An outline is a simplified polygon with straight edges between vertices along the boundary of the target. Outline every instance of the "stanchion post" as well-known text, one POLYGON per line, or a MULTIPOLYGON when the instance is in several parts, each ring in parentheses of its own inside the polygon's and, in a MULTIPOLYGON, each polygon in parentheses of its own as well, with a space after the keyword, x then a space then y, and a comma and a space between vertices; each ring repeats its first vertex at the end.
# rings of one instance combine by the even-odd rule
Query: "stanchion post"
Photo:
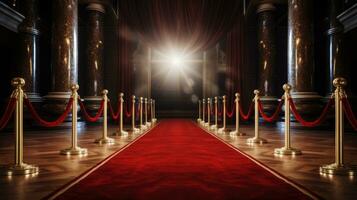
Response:
POLYGON ((140 129, 143 130, 147 129, 147 128, 143 123, 143 97, 140 97, 140 129))
POLYGON ((202 119, 201 116, 201 100, 198 100, 198 117, 197 122, 200 123, 202 119))
POLYGON ((78 93, 79 85, 77 84, 72 84, 71 86, 71 90, 72 92, 71 97, 73 98, 72 111, 72 140, 71 147, 64 149, 60 151, 60 154, 65 155, 82 155, 87 154, 87 149, 78 147, 78 142, 77 123, 77 116, 78 108, 77 110, 78 98, 78 93))
POLYGON ((218 128, 218 97, 216 97, 218 96, 214 97, 214 110, 215 124, 210 126, 210 129, 215 130, 219 129, 218 128))
POLYGON ((119 97, 120 108, 119 112, 120 110, 119 116, 120 114, 119 119, 119 128, 116 132, 115 134, 117 135, 121 135, 125 136, 129 134, 128 133, 127 131, 124 131, 124 127, 123 122, 124 114, 123 110, 124 104, 124 95, 125 94, 121 93, 120 92, 119 97))
POLYGON ((258 90, 254 90, 255 98, 254 96, 254 100, 255 106, 254 104, 255 112, 255 136, 252 138, 248 138, 247 141, 248 144, 253 144, 255 143, 260 144, 267 143, 267 140, 263 138, 260 137, 259 128, 259 109, 258 105, 260 97, 260 95, 259 97, 260 91, 258 90))
POLYGON ((148 98, 145 98, 145 102, 144 100, 145 106, 145 126, 150 127, 151 125, 151 124, 148 120, 148 98))
POLYGON ((226 96, 225 94, 222 98, 223 111, 222 115, 223 121, 223 127, 219 129, 218 130, 219 133, 224 133, 231 132, 229 131, 231 130, 227 129, 226 124, 226 117, 227 113, 226 100, 227 102, 226 97, 226 96))
POLYGON ((206 123, 205 121, 205 117, 206 113, 205 115, 206 109, 206 104, 205 99, 202 99, 202 118, 201 125, 205 126, 205 122, 206 123))
POLYGON ((131 110, 132 114, 131 126, 132 124, 130 131, 134 133, 140 132, 140 129, 136 128, 135 121, 136 121, 135 108, 136 99, 135 95, 132 95, 132 106, 131 110))
POLYGON ((230 132, 230 135, 245 136, 246 134, 242 132, 240 132, 239 117, 240 116, 239 111, 239 105, 240 97, 239 93, 235 93, 235 115, 236 113, 235 117, 236 117, 235 121, 235 125, 236 129, 234 131, 230 132))
POLYGON ((285 103, 284 107, 285 111, 285 135, 285 141, 284 139, 285 146, 281 148, 278 148, 274 150, 274 154, 279 155, 300 155, 302 154, 301 150, 297 149, 291 147, 291 143, 290 124, 290 120, 291 122, 290 115, 290 105, 289 101, 291 88, 291 85, 287 84, 282 85, 285 92, 284 93, 284 99, 285 103))
POLYGON ((206 121, 205 125, 208 129, 210 126, 210 122, 211 108, 211 104, 210 106, 211 102, 211 99, 209 98, 207 98, 207 123, 206 121))
POLYGON ((102 97, 104 102, 103 113, 103 128, 102 137, 98 139, 95 140, 95 143, 104 144, 114 144, 115 140, 113 138, 109 138, 107 132, 107 120, 108 112, 107 114, 108 108, 108 100, 107 93, 108 95, 108 90, 104 89, 102 92, 102 97))
POLYGON ((11 165, 7 166, 2 166, 0 169, 0 174, 10 176, 15 175, 24 175, 35 174, 39 172, 39 168, 37 166, 24 163, 23 158, 23 104, 24 92, 22 88, 25 84, 25 79, 17 77, 12 79, 11 84, 15 89, 11 97, 16 99, 15 118, 15 163, 11 165))
POLYGON ((346 79, 342 78, 334 78, 333 84, 336 88, 334 93, 335 101, 335 162, 332 164, 320 166, 320 173, 324 175, 324 174, 335 175, 342 175, 355 176, 357 172, 357 166, 351 166, 344 164, 344 127, 343 120, 344 122, 343 116, 344 112, 343 109, 342 98, 345 98, 345 93, 344 88, 347 84, 346 79))
POLYGON ((154 112, 154 100, 152 99, 150 99, 150 112, 151 118, 150 116, 151 120, 151 124, 153 124, 157 121, 155 121, 154 112))
POLYGON ((156 116, 156 106, 155 99, 152 100, 153 104, 153 117, 152 122, 156 123, 155 122, 157 121, 156 116))

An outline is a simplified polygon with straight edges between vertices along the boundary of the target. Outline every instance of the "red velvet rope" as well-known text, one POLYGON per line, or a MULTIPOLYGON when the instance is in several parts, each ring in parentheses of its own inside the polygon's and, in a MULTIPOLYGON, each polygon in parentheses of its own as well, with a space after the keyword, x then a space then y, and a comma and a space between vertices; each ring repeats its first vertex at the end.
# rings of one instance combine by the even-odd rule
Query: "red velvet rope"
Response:
POLYGON ((253 109, 253 105, 254 105, 252 101, 249 107, 248 113, 245 115, 242 109, 241 104, 239 104, 239 109, 240 115, 242 119, 242 120, 247 121, 250 117, 252 113, 253 109))
POLYGON ((42 126, 47 127, 54 127, 60 125, 66 118, 70 112, 72 107, 73 102, 73 98, 70 98, 65 109, 64 113, 59 116, 56 120, 52 121, 47 121, 43 119, 40 117, 30 101, 28 100, 30 99, 25 98, 24 100, 25 104, 29 110, 30 113, 34 120, 42 126))
POLYGON ((0 130, 4 129, 8 123, 15 109, 16 105, 16 98, 10 98, 2 116, 0 120, 0 130))
POLYGON ((348 100, 346 99, 348 98, 342 98, 342 101, 345 115, 348 120, 353 128, 353 129, 357 131, 357 119, 353 112, 352 108, 348 100))
POLYGON ((99 108, 95 116, 90 116, 85 107, 82 101, 80 99, 78 100, 80 105, 81 111, 82 114, 86 121, 91 122, 95 122, 99 120, 99 119, 102 115, 104 108, 104 100, 102 100, 99 108))
POLYGON ((111 116, 113 120, 117 120, 119 118, 120 112, 120 103, 118 100, 118 109, 116 113, 114 111, 110 101, 109 100, 109 105, 108 103, 109 107, 108 105, 110 112, 111 116))
POLYGON ((283 101, 281 100, 278 105, 275 111, 272 116, 267 116, 264 112, 263 106, 260 100, 259 99, 258 104, 259 112, 261 116, 262 116, 264 120, 270 123, 271 123, 277 120, 281 111, 282 105, 283 105, 283 101))
POLYGON ((128 109, 126 105, 124 108, 125 108, 125 114, 127 118, 131 117, 132 113, 131 111, 132 103, 131 104, 131 105, 129 109, 128 109), (129 110, 129 113, 128 111, 129 110))
POLYGON ((326 118, 329 110, 332 107, 333 103, 333 99, 331 98, 326 105, 323 110, 321 114, 316 120, 312 121, 305 121, 298 112, 294 103, 293 99, 291 98, 289 98, 290 107, 293 114, 297 121, 298 121, 304 126, 308 127, 312 127, 320 125, 326 118))
POLYGON ((230 108, 231 111, 228 111, 227 109, 227 116, 230 118, 232 118, 234 113, 235 113, 235 108, 234 103, 231 107, 231 110, 230 108))
POLYGON ((220 108, 218 105, 217 112, 217 113, 219 117, 222 116, 223 110, 223 108, 220 108))

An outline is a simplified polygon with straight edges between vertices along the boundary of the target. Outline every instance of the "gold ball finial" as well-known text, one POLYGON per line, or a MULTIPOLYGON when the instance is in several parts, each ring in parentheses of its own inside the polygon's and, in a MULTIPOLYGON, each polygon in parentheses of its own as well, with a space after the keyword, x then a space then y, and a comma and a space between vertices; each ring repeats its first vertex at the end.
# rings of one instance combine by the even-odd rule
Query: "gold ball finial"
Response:
POLYGON ((235 97, 239 97, 239 93, 235 93, 235 97))
POLYGON ((333 81, 333 85, 336 87, 345 87, 347 84, 347 80, 345 78, 339 77, 337 79, 336 77, 333 81))
POLYGON ((119 96, 122 97, 124 96, 124 93, 120 93, 119 96))
POLYGON ((254 90, 254 93, 255 95, 259 95, 260 91, 258 90, 254 90))
POLYGON ((286 84, 283 85, 283 89, 285 92, 289 92, 292 88, 292 86, 291 85, 286 83, 286 84))
POLYGON ((108 94, 108 90, 104 89, 102 92, 103 95, 107 95, 108 94))
POLYGON ((79 90, 79 85, 77 84, 72 84, 71 87, 72 92, 74 92, 78 90, 79 90))
POLYGON ((223 99, 226 99, 226 95, 223 95, 223 99))
POLYGON ((24 79, 19 77, 16 77, 11 80, 11 85, 15 87, 23 87, 25 84, 25 80, 24 79))

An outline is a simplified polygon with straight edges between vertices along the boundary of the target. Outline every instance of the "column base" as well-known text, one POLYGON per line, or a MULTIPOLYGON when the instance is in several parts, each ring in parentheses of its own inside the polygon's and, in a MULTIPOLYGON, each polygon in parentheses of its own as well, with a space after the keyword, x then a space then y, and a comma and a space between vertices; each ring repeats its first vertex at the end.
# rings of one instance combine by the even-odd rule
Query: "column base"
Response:
POLYGON ((85 155, 87 154, 87 150, 86 148, 74 147, 69 147, 71 148, 64 149, 60 151, 60 154, 63 155, 85 155))
POLYGON ((291 148, 284 147, 280 148, 276 148, 274 151, 274 154, 279 155, 301 155, 302 153, 302 151, 297 149, 291 148))
POLYGON ((100 144, 114 144, 115 142, 116 141, 112 138, 107 137, 103 137, 98 139, 97 139, 93 142, 100 144))
POLYGON ((325 165, 321 166, 320 169, 320 174, 325 175, 339 175, 352 176, 356 176, 357 174, 357 166, 337 165, 339 164, 336 163, 332 163, 334 164, 325 165))
POLYGON ((17 165, 3 166, 0 168, 0 174, 6 176, 20 175, 24 175, 37 174, 39 171, 39 167, 34 165, 31 165, 23 163, 21 165, 17 165))
POLYGON ((259 137, 254 137, 252 138, 248 138, 247 141, 248 144, 262 144, 267 143, 267 140, 263 138, 259 137))
POLYGON ((230 134, 232 136, 244 136, 247 134, 236 130, 233 131, 231 131, 230 134))

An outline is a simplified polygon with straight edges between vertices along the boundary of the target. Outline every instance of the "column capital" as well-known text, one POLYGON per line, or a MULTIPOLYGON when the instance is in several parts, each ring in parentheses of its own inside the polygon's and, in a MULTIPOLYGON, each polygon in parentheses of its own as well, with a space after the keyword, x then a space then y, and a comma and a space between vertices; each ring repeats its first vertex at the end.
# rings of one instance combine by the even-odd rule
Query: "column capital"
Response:
POLYGON ((274 4, 270 3, 264 3, 257 5, 257 8, 256 13, 259 13, 267 11, 274 11, 276 10, 276 6, 275 8, 274 4))

